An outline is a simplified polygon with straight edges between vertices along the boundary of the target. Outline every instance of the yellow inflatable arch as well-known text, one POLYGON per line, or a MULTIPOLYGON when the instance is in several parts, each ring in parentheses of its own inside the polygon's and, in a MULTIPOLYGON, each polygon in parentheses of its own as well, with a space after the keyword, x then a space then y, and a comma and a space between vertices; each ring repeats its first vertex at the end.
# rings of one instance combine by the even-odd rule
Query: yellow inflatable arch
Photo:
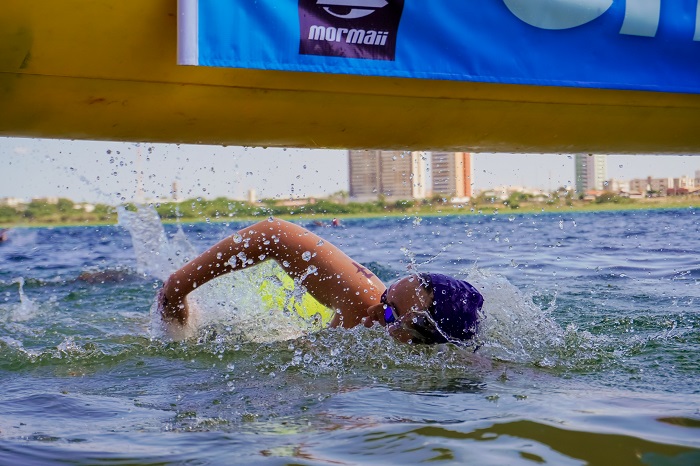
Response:
POLYGON ((668 153, 691 154, 700 153, 700 95, 651 92, 477 83, 314 73, 176 66, 177 2, 173 0, 3 0, 0 16, 0 135, 9 136, 261 146, 457 150, 500 152, 525 152, 668 153))

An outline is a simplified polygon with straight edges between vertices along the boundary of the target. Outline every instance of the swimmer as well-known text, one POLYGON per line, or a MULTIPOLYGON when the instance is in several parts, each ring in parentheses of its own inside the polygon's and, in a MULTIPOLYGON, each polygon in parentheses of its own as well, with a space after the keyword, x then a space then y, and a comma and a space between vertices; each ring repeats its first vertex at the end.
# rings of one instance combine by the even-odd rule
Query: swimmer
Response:
POLYGON ((413 274, 398 280, 387 288, 375 274, 349 257, 334 245, 300 226, 280 219, 270 218, 243 229, 218 243, 173 273, 165 282, 158 295, 158 308, 164 321, 171 325, 186 325, 190 314, 186 296, 196 288, 218 276, 271 259, 276 261, 290 277, 300 279, 310 294, 323 305, 334 310, 335 314, 329 325, 333 327, 351 328, 360 325, 370 327, 376 324, 386 327, 389 334, 401 342, 417 344, 453 343, 464 344, 472 340, 478 330, 479 312, 483 303, 483 296, 468 282, 440 274, 425 273, 413 274))

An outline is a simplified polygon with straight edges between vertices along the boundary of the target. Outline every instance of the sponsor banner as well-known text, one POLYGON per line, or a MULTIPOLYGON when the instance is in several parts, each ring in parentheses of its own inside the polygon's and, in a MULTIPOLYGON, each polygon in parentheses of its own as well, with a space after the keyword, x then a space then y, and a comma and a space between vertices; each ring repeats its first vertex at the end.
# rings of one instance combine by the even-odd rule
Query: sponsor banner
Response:
POLYGON ((180 0, 180 63, 204 66, 247 68, 500 83, 647 90, 674 92, 700 93, 700 0, 261 0, 180 0))

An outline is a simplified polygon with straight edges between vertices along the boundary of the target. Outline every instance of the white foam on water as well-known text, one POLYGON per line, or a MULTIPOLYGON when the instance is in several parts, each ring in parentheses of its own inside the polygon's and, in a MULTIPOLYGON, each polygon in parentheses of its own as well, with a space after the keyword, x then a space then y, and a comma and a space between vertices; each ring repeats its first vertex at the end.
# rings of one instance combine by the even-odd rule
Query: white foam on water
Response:
POLYGON ((484 297, 479 335, 481 347, 479 352, 497 360, 533 364, 543 367, 571 366, 595 352, 600 345, 596 338, 588 332, 580 331, 574 326, 563 328, 552 317, 553 303, 549 309, 544 309, 535 303, 531 295, 522 292, 504 277, 484 270, 474 268, 468 272, 466 279, 480 290, 484 297))
POLYGON ((140 274, 157 278, 163 281, 173 272, 192 258, 196 256, 196 252, 179 226, 178 231, 170 241, 167 236, 159 215, 153 206, 137 206, 137 211, 128 211, 123 205, 117 208, 118 214, 118 224, 123 227, 130 233, 137 261, 137 270, 140 274))
POLYGON ((34 301, 27 297, 24 291, 24 278, 22 277, 15 279, 19 286, 19 293, 20 303, 12 308, 12 314, 9 319, 16 322, 21 322, 26 321, 34 317, 38 312, 39 308, 34 302, 34 301))

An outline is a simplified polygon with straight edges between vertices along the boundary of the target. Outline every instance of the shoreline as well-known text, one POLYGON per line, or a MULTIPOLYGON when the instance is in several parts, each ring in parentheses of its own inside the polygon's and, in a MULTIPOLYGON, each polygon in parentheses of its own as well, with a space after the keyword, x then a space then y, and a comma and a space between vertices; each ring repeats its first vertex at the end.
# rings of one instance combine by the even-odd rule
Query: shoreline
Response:
MULTIPOLYGON (((537 214, 592 213, 663 210, 686 209, 700 208, 700 200, 685 199, 677 202, 659 202, 609 203, 598 204, 592 203, 568 206, 564 205, 553 205, 529 204, 513 209, 505 205, 501 207, 496 204, 461 208, 449 206, 443 209, 434 208, 428 209, 408 209, 404 211, 390 211, 379 213, 374 212, 345 214, 313 214, 275 215, 287 221, 331 221, 332 217, 344 220, 409 217, 472 216, 482 215, 486 216, 501 215, 528 215, 537 214)), ((0 228, 9 229, 20 228, 24 229, 41 228, 117 226, 118 222, 115 212, 114 221, 55 222, 7 223, 0 223, 0 228)), ((255 222, 268 217, 262 216, 234 216, 236 217, 162 219, 162 224, 183 224, 245 222, 255 222)))

